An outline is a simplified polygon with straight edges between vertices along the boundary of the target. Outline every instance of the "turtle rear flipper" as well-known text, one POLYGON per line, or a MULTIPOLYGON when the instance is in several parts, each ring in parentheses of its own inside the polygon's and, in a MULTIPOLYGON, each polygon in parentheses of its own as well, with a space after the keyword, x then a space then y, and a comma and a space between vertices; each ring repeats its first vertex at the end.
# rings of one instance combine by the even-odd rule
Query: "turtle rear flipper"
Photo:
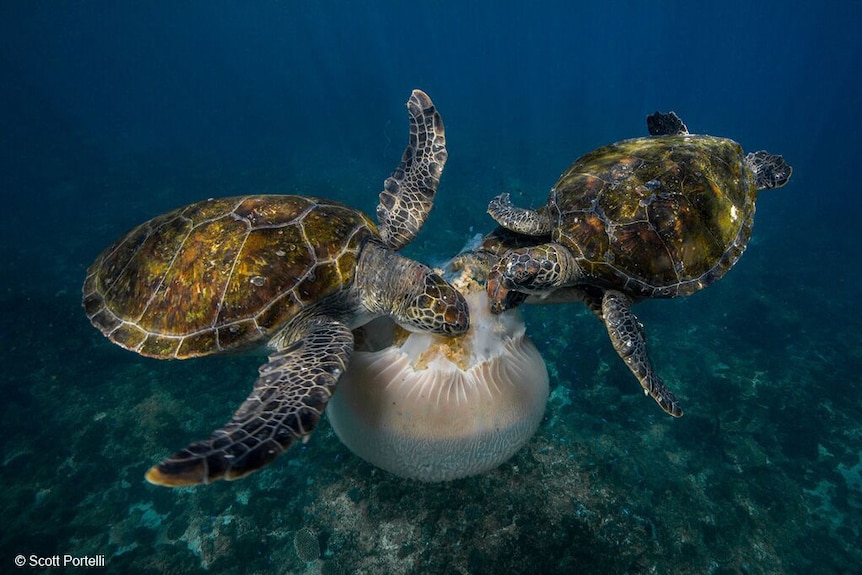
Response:
POLYGON ((448 156, 445 144, 445 133, 442 119, 430 98, 420 90, 414 90, 407 104, 410 122, 409 142, 403 153, 400 164, 384 183, 384 190, 380 193, 377 214, 380 235, 386 245, 393 249, 400 249, 412 241, 429 215, 437 188, 448 156))
POLYGON ((792 168, 785 162, 784 158, 780 155, 771 154, 762 150, 756 152, 752 152, 746 155, 745 162, 754 174, 755 178, 755 185, 758 190, 775 188, 784 186, 789 179, 792 173, 792 168))
MULTIPOLYGON (((631 299, 621 292, 609 290, 604 293, 601 304, 601 318, 605 324, 614 349, 643 387, 645 393, 654 399, 664 411, 676 418, 684 415, 674 395, 664 384, 653 368, 647 352, 645 339, 642 327, 631 310, 631 299)), ((587 301, 589 307, 595 308, 587 301)))
POLYGON ((153 484, 168 486, 190 486, 222 479, 232 480, 240 478, 267 465, 298 439, 305 441, 321 417, 339 378, 348 365, 353 346, 353 337, 349 328, 342 323, 325 317, 315 317, 290 338, 291 343, 271 356, 261 368, 252 392, 236 412, 230 422, 216 431, 206 440, 195 442, 150 469, 145 478, 153 484))
POLYGON ((666 113, 657 112, 647 117, 647 124, 649 135, 654 136, 684 135, 689 133, 686 126, 674 111, 666 113))

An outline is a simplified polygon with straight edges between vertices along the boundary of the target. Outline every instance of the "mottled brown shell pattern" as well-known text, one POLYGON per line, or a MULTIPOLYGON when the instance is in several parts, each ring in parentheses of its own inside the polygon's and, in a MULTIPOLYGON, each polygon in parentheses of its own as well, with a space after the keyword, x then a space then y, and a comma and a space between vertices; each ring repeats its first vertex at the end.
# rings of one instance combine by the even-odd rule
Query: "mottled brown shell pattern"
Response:
POLYGON ((674 297, 693 293, 723 276, 736 262, 748 243, 755 209, 756 189, 753 175, 745 165, 741 146, 732 140, 699 135, 677 135, 634 139, 599 148, 577 160, 561 177, 549 196, 549 212, 552 222, 554 240, 569 247, 596 284, 644 297, 674 297))
POLYGON ((352 284, 359 250, 365 239, 378 234, 374 225, 364 214, 336 202, 303 196, 250 196, 209 200, 193 204, 155 218, 134 229, 102 253, 88 270, 84 288, 84 306, 91 321, 115 343, 143 355, 161 358, 185 358, 252 346, 268 338, 304 308, 352 284))

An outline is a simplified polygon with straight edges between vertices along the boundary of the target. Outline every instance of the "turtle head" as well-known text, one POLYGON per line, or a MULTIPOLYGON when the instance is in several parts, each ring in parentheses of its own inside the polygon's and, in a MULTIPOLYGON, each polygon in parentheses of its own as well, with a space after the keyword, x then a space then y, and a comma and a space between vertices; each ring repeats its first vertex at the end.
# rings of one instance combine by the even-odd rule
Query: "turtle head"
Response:
POLYGON ((753 152, 746 155, 745 162, 754 175, 755 180, 755 185, 758 190, 776 188, 784 186, 789 179, 792 173, 792 168, 785 162, 784 158, 780 155, 771 154, 762 150, 757 152, 753 152))
POLYGON ((387 315, 410 332, 421 331, 453 336, 465 333, 469 328, 469 312, 466 300, 452 285, 426 265, 404 257, 376 241, 368 241, 362 250, 357 266, 355 281, 363 306, 372 316, 387 315))
POLYGON ((470 325, 468 305, 463 295, 442 277, 426 266, 417 263, 416 267, 410 270, 412 288, 405 294, 406 296, 394 310, 391 315, 400 325, 409 331, 421 331, 453 336, 466 333, 470 325))

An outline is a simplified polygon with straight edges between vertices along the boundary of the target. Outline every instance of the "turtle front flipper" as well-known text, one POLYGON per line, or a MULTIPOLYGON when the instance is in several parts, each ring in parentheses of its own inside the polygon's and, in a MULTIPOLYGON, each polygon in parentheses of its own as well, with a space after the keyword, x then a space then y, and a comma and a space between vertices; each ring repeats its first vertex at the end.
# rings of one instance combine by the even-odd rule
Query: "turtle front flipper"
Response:
POLYGON ((380 235, 386 245, 393 249, 400 249, 412 241, 423 225, 432 207, 435 194, 448 156, 445 144, 445 133, 442 119, 430 98, 420 90, 414 90, 407 104, 410 122, 409 142, 403 153, 400 164, 384 183, 384 189, 379 196, 380 202, 377 208, 380 235))
POLYGON ((534 210, 516 207, 512 204, 508 193, 503 193, 494 198, 489 204, 487 212, 498 224, 511 231, 531 236, 549 235, 552 230, 551 222, 546 209, 534 210))
POLYGON ((347 367, 353 347, 353 337, 349 328, 341 322, 325 317, 315 317, 285 339, 284 347, 269 357, 269 361, 260 368, 260 374, 252 392, 225 426, 213 432, 208 439, 193 443, 150 469, 145 478, 153 484, 168 486, 186 486, 208 483, 221 479, 232 480, 240 478, 267 465, 298 439, 305 442, 322 415, 338 380, 347 367))
POLYGON ((604 293, 601 304, 601 316, 607 328, 614 349, 642 385, 644 392, 653 398, 666 413, 679 418, 683 413, 674 395, 664 384, 653 368, 646 347, 646 342, 642 327, 631 310, 631 299, 623 293, 613 290, 609 290, 604 293))

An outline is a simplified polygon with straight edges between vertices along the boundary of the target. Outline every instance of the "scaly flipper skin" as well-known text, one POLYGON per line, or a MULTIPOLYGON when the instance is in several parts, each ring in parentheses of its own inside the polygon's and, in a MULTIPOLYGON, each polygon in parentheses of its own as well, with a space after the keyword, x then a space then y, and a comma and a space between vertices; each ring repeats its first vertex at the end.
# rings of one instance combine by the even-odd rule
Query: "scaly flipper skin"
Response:
POLYGON ((745 158, 745 163, 755 175, 755 185, 758 190, 771 189, 784 186, 787 182, 792 174, 792 168, 789 166, 781 155, 771 154, 762 150, 757 152, 748 153, 745 158))
POLYGON ((444 126, 441 117, 430 98, 421 90, 414 90, 407 104, 410 121, 410 133, 408 146, 404 150, 400 164, 384 183, 384 190, 380 193, 377 214, 380 235, 386 245, 395 250, 402 248, 414 239, 430 212, 447 156, 444 126))
POLYGON ((511 231, 532 236, 537 236, 550 234, 552 230, 551 222, 547 215, 547 210, 539 211, 516 207, 512 204, 508 193, 503 193, 494 198, 489 204, 487 212, 498 224, 511 231))
POLYGON ((653 368, 647 352, 645 339, 642 327, 631 310, 632 300, 620 291, 608 290, 603 295, 601 308, 602 316, 614 349, 638 380, 646 393, 655 400, 664 411, 675 417, 681 417, 683 412, 674 396, 666 387, 653 368))
POLYGON ((648 131, 651 136, 684 135, 689 133, 687 127, 679 117, 673 111, 666 113, 657 112, 647 117, 647 123, 648 131))
POLYGON ((238 409, 229 423, 217 430, 206 440, 195 442, 150 469, 145 476, 150 483, 168 486, 190 486, 222 479, 232 480, 240 478, 268 464, 297 440, 306 440, 322 415, 340 376, 346 370, 353 348, 352 331, 342 323, 327 317, 318 316, 307 321, 304 328, 289 335, 291 343, 271 356, 262 367, 251 394, 238 409))

